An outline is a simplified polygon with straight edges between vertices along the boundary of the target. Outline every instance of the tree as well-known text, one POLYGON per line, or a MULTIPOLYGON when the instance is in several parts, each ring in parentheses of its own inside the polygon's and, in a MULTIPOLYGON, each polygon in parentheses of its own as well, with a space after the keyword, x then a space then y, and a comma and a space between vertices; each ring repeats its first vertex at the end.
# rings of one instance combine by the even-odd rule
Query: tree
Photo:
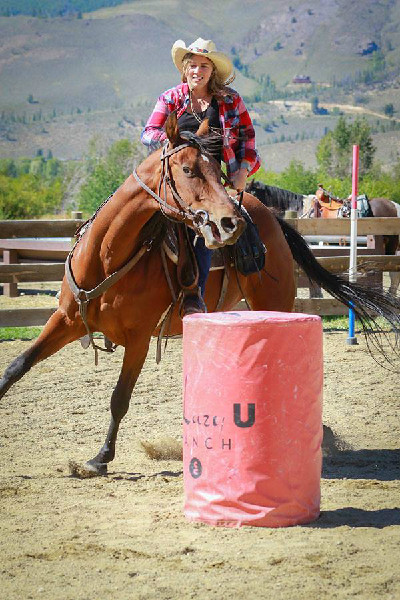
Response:
POLYGON ((95 211, 102 202, 120 186, 132 170, 133 161, 144 158, 142 149, 138 147, 137 143, 125 139, 115 142, 108 150, 105 156, 99 156, 99 151, 94 142, 90 145, 90 153, 87 159, 86 164, 87 175, 84 182, 79 191, 79 205, 82 210, 91 213, 95 211))
POLYGON ((289 165, 279 176, 279 181, 278 185, 284 189, 287 189, 293 192, 301 194, 307 194, 314 193, 317 188, 318 180, 316 173, 306 169, 301 161, 292 160, 289 165))
POLYGON ((300 161, 292 160, 288 167, 284 171, 277 173, 270 171, 266 171, 261 167, 257 172, 255 176, 256 180, 261 181, 269 185, 275 186, 301 194, 305 194, 314 193, 317 188, 318 182, 317 174, 313 171, 306 169, 300 161))
POLYGON ((3 175, 9 177, 16 177, 17 175, 17 169, 16 164, 14 160, 10 158, 2 158, 4 159, 0 159, 0 175, 3 175))
POLYGON ((15 178, 0 175, 0 214, 2 218, 7 219, 35 218, 50 213, 54 213, 61 205, 63 193, 62 182, 58 179, 50 183, 45 182, 41 177, 33 174, 23 174, 15 178))
POLYGON ((371 128, 365 118, 357 118, 353 123, 349 123, 344 117, 340 117, 334 130, 327 133, 321 140, 317 147, 316 156, 319 169, 329 176, 342 178, 348 176, 351 171, 352 157, 352 146, 355 144, 359 145, 360 151, 360 176, 364 175, 372 168, 374 156, 376 149, 373 145, 371 132, 371 128))
POLYGON ((44 165, 45 167, 45 161, 43 157, 43 156, 38 155, 36 158, 31 161, 30 168, 30 174, 35 175, 43 175, 44 165))
POLYGON ((322 138, 317 147, 316 154, 317 163, 320 170, 330 175, 332 174, 333 152, 333 135, 331 131, 322 138))
POLYGON ((392 103, 391 103, 384 105, 384 114, 389 117, 393 117, 394 111, 394 107, 392 103))
POLYGON ((311 110, 313 114, 318 114, 319 112, 319 102, 318 97, 313 97, 311 101, 311 110))
POLYGON ((357 118, 353 124, 351 132, 351 144, 355 144, 359 145, 360 161, 359 171, 361 176, 367 173, 372 169, 374 156, 376 149, 373 144, 371 133, 371 128, 366 119, 364 118, 357 118))

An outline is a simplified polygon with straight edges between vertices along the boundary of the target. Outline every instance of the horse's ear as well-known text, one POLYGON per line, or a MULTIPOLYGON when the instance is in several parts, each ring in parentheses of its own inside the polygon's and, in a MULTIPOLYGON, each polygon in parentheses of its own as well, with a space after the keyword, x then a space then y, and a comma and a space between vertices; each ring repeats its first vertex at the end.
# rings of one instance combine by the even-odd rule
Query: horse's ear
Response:
POLYGON ((165 126, 165 130, 169 141, 173 147, 179 145, 182 141, 179 131, 177 118, 176 111, 173 111, 168 117, 165 126))
POLYGON ((203 136, 208 135, 209 131, 209 120, 210 119, 206 118, 201 123, 196 133, 197 136, 203 136))

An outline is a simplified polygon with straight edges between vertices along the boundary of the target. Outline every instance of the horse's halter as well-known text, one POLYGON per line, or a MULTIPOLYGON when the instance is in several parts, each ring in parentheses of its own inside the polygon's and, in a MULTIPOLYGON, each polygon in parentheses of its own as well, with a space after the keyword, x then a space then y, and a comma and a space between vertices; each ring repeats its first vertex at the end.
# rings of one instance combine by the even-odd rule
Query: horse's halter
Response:
MULTIPOLYGON (((174 221, 181 222, 188 220, 192 221, 194 229, 198 231, 200 227, 207 225, 210 221, 208 212, 203 209, 194 210, 186 204, 177 191, 173 180, 170 175, 169 157, 187 147, 195 145, 191 139, 173 148, 169 148, 169 143, 163 147, 161 155, 162 169, 157 194, 141 180, 135 169, 133 171, 133 175, 140 185, 146 191, 159 203, 161 211, 167 218, 174 221), (167 201, 167 185, 177 206, 171 206, 167 201), (176 214, 176 218, 171 217, 166 210, 176 214), (164 199, 160 196, 163 189, 164 199)), ((221 170, 221 176, 226 178, 221 170)), ((202 152, 202 148, 197 148, 202 152)))

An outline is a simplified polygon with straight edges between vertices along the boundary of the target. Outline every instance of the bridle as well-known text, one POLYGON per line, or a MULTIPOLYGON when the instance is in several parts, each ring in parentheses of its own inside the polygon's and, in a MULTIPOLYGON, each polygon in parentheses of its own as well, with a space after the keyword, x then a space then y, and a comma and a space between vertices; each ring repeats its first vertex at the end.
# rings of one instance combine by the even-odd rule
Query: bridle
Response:
MULTIPOLYGON (((190 146, 196 146, 208 159, 211 155, 197 144, 194 140, 188 140, 183 143, 175 147, 169 147, 169 142, 163 146, 160 159, 162 164, 161 174, 157 193, 144 183, 137 173, 136 169, 133 170, 133 175, 140 186, 158 202, 161 211, 167 219, 177 222, 191 221, 196 232, 202 227, 210 223, 209 215, 207 211, 203 209, 193 210, 181 197, 176 188, 175 183, 170 175, 170 171, 169 158, 181 150, 190 146), (170 205, 167 201, 168 187, 177 206, 170 205), (172 217, 170 213, 174 213, 172 217), (164 197, 161 197, 162 192, 164 197)), ((221 176, 228 184, 230 181, 221 170, 221 176)))

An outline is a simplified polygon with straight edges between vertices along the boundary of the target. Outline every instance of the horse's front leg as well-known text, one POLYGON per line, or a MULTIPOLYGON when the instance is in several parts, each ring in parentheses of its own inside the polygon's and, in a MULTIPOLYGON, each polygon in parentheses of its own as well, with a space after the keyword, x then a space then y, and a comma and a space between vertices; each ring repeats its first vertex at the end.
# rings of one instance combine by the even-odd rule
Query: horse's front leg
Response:
POLYGON ((11 386, 22 378, 33 366, 54 354, 67 344, 78 339, 85 333, 84 327, 80 319, 76 320, 68 318, 64 312, 59 308, 49 319, 40 335, 37 339, 26 351, 21 354, 9 365, 0 381, 0 399, 8 391, 11 386))
POLYGON ((128 411, 131 396, 147 355, 150 339, 150 335, 141 340, 132 335, 134 342, 126 345, 121 373, 111 398, 111 419, 105 442, 97 455, 86 463, 85 467, 90 472, 85 475, 92 474, 105 475, 107 472, 107 464, 114 459, 116 442, 119 426, 121 421, 128 411))

